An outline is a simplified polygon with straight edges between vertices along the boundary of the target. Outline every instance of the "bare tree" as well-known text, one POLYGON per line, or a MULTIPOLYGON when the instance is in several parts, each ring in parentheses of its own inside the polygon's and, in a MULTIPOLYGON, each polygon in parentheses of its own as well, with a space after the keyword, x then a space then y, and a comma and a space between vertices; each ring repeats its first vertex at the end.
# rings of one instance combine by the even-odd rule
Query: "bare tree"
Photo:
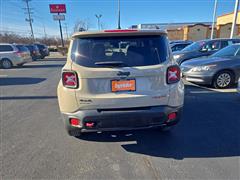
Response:
POLYGON ((85 31, 89 30, 90 26, 91 28, 91 23, 89 19, 86 19, 82 20, 77 20, 77 22, 75 24, 74 28, 74 32, 85 31))
MULTIPOLYGON (((0 31, 0 43, 10 43, 25 44, 29 44, 33 43, 32 39, 30 37, 26 36, 21 36, 15 33, 8 33, 4 32, 2 34, 0 31)), ((49 46, 59 46, 60 42, 61 42, 60 38, 48 37, 49 38, 43 37, 41 38, 36 38, 35 41, 36 42, 45 44, 49 46)), ((65 40, 65 44, 67 44, 70 42, 66 41, 65 40)))

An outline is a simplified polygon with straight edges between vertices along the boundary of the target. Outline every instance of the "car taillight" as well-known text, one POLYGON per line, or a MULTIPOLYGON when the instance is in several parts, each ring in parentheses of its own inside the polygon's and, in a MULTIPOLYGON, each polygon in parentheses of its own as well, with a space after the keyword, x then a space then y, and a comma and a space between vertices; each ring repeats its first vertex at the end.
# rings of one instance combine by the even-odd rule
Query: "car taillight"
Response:
POLYGON ((168 67, 167 72, 167 82, 168 84, 172 84, 178 82, 180 80, 181 76, 181 72, 179 66, 175 65, 173 66, 168 67))
POLYGON ((78 87, 78 82, 77 73, 73 71, 64 71, 62 74, 62 82, 64 86, 70 88, 74 88, 74 89, 78 87))
POLYGON ((71 125, 76 127, 80 127, 80 120, 76 118, 70 118, 70 123, 71 125))
POLYGON ((22 55, 23 54, 19 51, 18 51, 14 53, 16 54, 14 55, 21 57, 22 55))

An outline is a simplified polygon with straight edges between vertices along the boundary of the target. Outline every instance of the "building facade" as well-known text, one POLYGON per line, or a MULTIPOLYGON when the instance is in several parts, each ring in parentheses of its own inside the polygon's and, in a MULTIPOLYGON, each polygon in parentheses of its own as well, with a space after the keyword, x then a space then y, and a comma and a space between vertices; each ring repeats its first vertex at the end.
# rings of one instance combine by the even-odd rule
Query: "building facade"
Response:
MULTIPOLYGON (((189 40, 196 41, 204 39, 209 39, 211 36, 212 27, 212 23, 210 22, 192 22, 188 23, 164 23, 148 24, 144 24, 134 25, 129 28, 136 29, 158 29, 165 30, 168 32, 168 36, 170 40, 189 40)), ((228 13, 230 14, 225 14, 221 16, 217 17, 216 27, 214 29, 214 38, 229 38, 231 33, 232 23, 234 14, 232 13, 228 13)), ((235 39, 236 38, 240 37, 240 12, 239 10, 236 27, 234 34, 235 39)))

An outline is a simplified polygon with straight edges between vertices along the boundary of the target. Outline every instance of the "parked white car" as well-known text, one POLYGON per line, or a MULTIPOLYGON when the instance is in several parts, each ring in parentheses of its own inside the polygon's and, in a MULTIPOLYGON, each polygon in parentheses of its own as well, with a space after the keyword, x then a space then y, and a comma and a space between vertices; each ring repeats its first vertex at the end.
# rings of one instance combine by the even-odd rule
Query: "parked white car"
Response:
POLYGON ((30 52, 25 46, 21 45, 10 44, 4 43, 0 43, 0 67, 4 69, 9 69, 13 67, 14 66, 21 66, 26 63, 29 62, 33 61, 32 60, 30 53, 30 52))

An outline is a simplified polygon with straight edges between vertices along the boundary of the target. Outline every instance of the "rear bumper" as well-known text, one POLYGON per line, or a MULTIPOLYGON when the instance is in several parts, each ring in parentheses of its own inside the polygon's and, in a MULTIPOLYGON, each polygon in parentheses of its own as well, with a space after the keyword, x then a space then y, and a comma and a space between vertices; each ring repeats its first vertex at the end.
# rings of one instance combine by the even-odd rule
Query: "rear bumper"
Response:
POLYGON ((151 128, 161 126, 167 126, 174 125, 180 120, 182 109, 182 107, 157 106, 156 106, 152 107, 135 108, 121 109, 117 109, 95 110, 82 110, 74 113, 62 114, 63 120, 66 127, 68 131, 76 131, 87 132, 106 131, 125 130, 140 129, 151 128), (70 125, 70 118, 78 118, 81 122, 79 127, 75 127, 70 125), (171 112, 176 112, 177 116, 174 120, 168 122, 168 114, 173 113, 171 112), (86 126, 86 123, 94 123, 94 126, 90 128, 86 126))
POLYGON ((32 61, 31 57, 29 55, 29 58, 24 58, 18 57, 11 59, 12 62, 14 66, 19 65, 21 65, 32 61))

